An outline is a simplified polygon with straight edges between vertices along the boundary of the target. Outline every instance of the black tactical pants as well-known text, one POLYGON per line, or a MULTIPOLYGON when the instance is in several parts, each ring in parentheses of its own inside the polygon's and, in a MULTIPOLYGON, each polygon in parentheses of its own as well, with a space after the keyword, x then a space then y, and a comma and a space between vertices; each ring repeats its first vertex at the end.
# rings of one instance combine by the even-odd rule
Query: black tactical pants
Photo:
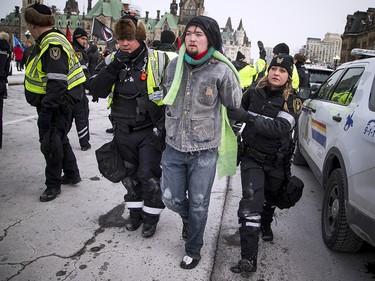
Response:
MULTIPOLYGON (((62 161, 58 162, 51 163, 50 161, 46 161, 46 165, 45 172, 46 180, 45 185, 46 183, 47 188, 60 188, 61 184, 61 180, 62 172, 69 177, 76 177, 80 175, 75 156, 72 149, 68 139, 67 135, 71 127, 71 113, 64 113, 60 110, 62 109, 58 109, 52 113, 52 127, 55 127, 57 129, 57 133, 61 140, 63 153, 63 157, 62 161)), ((45 135, 46 131, 39 128, 39 140, 41 141, 43 136, 45 135)))
POLYGON ((261 222, 267 220, 272 220, 273 213, 263 209, 264 204, 272 206, 273 200, 282 186, 285 177, 284 166, 273 166, 273 163, 265 161, 264 163, 258 163, 253 158, 245 156, 241 156, 241 172, 242 198, 239 205, 238 214, 240 227, 241 249, 241 257, 249 259, 253 257, 257 257, 259 237, 261 222))
POLYGON ((143 206, 143 211, 158 219, 158 217, 161 211, 165 207, 161 199, 160 179, 161 175, 161 169, 160 164, 162 152, 155 149, 152 136, 153 132, 153 127, 151 126, 140 130, 129 132, 125 132, 115 126, 115 141, 121 156, 125 163, 127 178, 123 182, 128 192, 125 196, 125 200, 128 206, 134 206, 136 210, 141 206, 143 206))
POLYGON ((73 117, 75 121, 76 128, 79 140, 80 146, 82 147, 87 145, 90 139, 89 126, 89 101, 85 93, 84 92, 82 100, 78 103, 76 104, 73 110, 73 117))

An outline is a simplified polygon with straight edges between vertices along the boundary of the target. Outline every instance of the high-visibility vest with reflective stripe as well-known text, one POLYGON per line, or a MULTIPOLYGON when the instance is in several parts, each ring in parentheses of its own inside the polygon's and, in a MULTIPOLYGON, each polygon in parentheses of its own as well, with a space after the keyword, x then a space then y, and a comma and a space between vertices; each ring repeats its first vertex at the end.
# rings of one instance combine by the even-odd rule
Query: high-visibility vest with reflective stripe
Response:
MULTIPOLYGON (((147 85, 147 91, 150 99, 159 106, 163 105, 162 101, 163 97, 161 93, 159 94, 157 93, 161 91, 160 85, 161 86, 163 75, 164 77, 165 61, 165 56, 166 56, 164 52, 151 49, 148 49, 148 60, 146 73, 147 75, 146 81, 147 85)), ((109 108, 112 103, 112 98, 110 95, 108 98, 108 103, 107 107, 109 108)), ((111 62, 114 58, 114 52, 111 56, 111 62)), ((114 92, 115 85, 112 85, 112 92, 114 92)))
MULTIPOLYGON (((26 68, 25 77, 25 88, 29 91, 36 94, 46 94, 47 75, 42 69, 42 65, 41 58, 43 54, 47 51, 50 45, 62 46, 68 57, 68 62, 69 70, 66 79, 67 79, 68 87, 67 89, 69 90, 78 85, 85 82, 86 78, 80 63, 70 43, 63 34, 55 32, 51 32, 45 36, 42 40, 40 44, 40 52, 33 58, 29 61, 26 68)), ((64 74, 56 74, 56 77, 50 76, 48 78, 65 78, 64 74)))

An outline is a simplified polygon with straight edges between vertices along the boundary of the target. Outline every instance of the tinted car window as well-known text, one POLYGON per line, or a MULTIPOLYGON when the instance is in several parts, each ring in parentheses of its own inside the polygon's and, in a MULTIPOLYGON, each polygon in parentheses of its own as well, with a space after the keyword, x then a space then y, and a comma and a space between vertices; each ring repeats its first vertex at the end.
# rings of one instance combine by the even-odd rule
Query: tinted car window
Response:
POLYGON ((346 71, 346 72, 341 79, 333 92, 331 92, 330 100, 341 104, 348 105, 351 101, 354 95, 358 85, 359 79, 364 71, 364 68, 351 68, 346 71))
POLYGON ((333 90, 333 88, 340 77, 343 71, 344 70, 340 69, 333 73, 320 88, 317 94, 317 98, 327 100, 329 99, 330 94, 333 90))

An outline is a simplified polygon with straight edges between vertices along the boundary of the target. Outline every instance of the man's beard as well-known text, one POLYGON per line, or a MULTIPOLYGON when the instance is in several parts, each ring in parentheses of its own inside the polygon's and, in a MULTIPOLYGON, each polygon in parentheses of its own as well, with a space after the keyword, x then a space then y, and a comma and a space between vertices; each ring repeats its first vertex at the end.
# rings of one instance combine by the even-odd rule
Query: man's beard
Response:
POLYGON ((191 57, 197 56, 199 54, 197 49, 196 48, 192 50, 187 49, 186 51, 187 55, 189 55, 191 57))

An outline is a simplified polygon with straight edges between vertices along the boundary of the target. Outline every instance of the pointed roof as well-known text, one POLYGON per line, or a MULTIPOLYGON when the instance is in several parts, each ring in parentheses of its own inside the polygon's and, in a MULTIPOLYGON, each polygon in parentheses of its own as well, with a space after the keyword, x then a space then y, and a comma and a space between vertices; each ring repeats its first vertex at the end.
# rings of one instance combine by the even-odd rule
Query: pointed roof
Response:
POLYGON ((232 29, 231 17, 228 17, 227 24, 226 22, 225 28, 228 28, 229 30, 233 30, 232 29))
POLYGON ((239 24, 239 25, 237 29, 238 30, 244 30, 242 22, 242 17, 239 24))
POLYGON ((98 1, 86 16, 86 18, 93 18, 97 16, 102 15, 107 17, 111 17, 115 20, 121 19, 123 8, 124 10, 121 0, 98 0, 98 1))
POLYGON ((154 28, 162 28, 165 24, 166 21, 167 23, 167 24, 170 28, 171 29, 178 29, 178 21, 179 17, 169 13, 165 13, 161 18, 157 24, 156 24, 154 28))

